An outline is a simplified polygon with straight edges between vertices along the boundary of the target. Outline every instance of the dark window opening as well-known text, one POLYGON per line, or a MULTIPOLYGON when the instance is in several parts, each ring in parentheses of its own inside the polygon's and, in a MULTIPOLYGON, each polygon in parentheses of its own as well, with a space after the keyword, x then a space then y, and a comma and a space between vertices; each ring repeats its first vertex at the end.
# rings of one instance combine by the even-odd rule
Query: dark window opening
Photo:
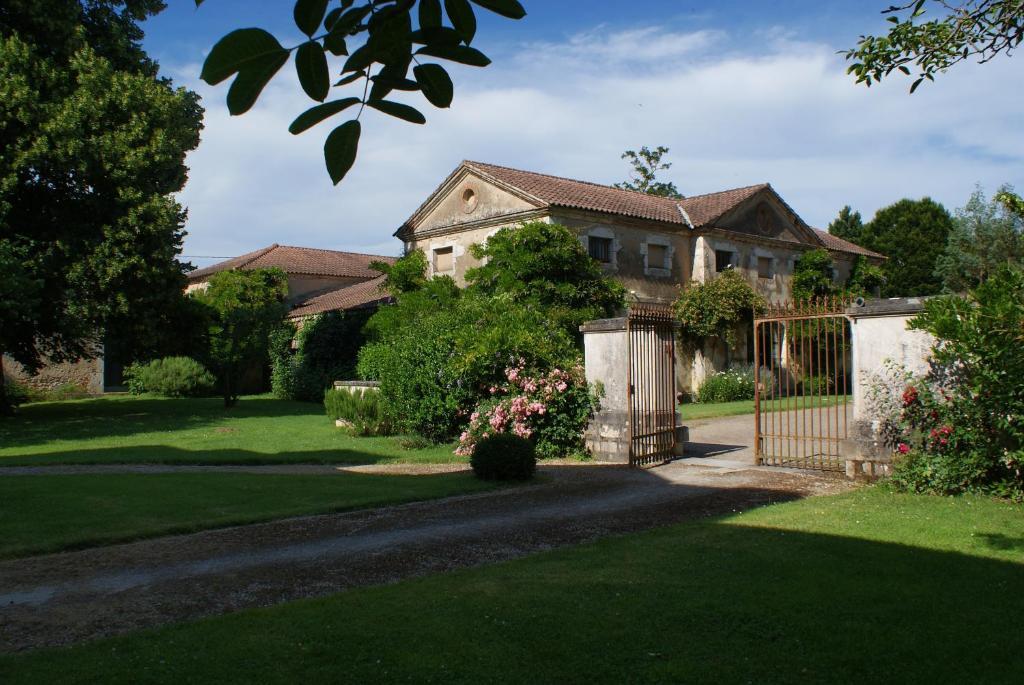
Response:
POLYGON ((612 239, 602 237, 588 236, 588 248, 590 256, 596 260, 603 263, 610 263, 612 251, 612 239))
POLYGON ((716 271, 721 272, 726 270, 735 266, 734 259, 734 253, 732 251, 724 250, 715 250, 716 267, 716 271))

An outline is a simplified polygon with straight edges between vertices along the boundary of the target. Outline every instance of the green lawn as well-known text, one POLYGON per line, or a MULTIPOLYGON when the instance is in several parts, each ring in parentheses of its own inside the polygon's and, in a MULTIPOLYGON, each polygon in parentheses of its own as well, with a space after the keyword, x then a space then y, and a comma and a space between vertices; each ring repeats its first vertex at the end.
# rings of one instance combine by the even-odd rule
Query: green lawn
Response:
POLYGON ((453 455, 450 444, 419 449, 404 449, 399 438, 353 438, 338 430, 326 416, 321 405, 280 400, 264 396, 242 398, 236 407, 225 410, 220 399, 168 399, 111 396, 85 400, 24 405, 17 417, 0 420, 0 466, 15 465, 114 463, 185 463, 196 464, 447 462, 463 460, 453 455))
POLYGON ((517 561, 204 620, 62 650, 49 650, 0 659, 0 683, 50 682, 159 683, 202 682, 498 682, 539 683, 710 682, 715 683, 1018 682, 1024 665, 1024 632, 1019 627, 1024 604, 1024 509, 982 497, 941 498, 893 494, 881 488, 865 488, 842 495, 782 504, 724 518, 709 519, 532 556, 517 561))
POLYGON ((323 475, 262 475, 227 473, 181 474, 117 474, 89 475, 0 476, 0 558, 28 555, 69 549, 315 513, 324 513, 450 496, 493 487, 465 472, 428 475, 377 475, 350 473, 323 475))
MULTIPOLYGON (((750 399, 730 402, 714 403, 688 403, 679 405, 679 410, 683 421, 741 415, 754 413, 754 400, 750 399)), ((852 397, 796 397, 771 400, 762 400, 762 411, 793 411, 821 407, 830 407, 847 401, 852 407, 852 397)))

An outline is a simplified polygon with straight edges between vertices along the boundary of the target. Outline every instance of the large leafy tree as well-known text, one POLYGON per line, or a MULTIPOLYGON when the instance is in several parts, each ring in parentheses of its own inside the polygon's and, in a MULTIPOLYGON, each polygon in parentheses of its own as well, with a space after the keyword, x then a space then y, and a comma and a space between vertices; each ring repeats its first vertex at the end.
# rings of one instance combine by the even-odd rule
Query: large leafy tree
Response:
POLYGON ((1009 55, 1024 41, 1024 1, 1020 0, 913 0, 892 5, 884 11, 890 24, 888 33, 880 36, 862 35, 856 47, 845 52, 846 58, 851 62, 847 72, 856 76, 857 82, 870 86, 897 71, 914 78, 910 90, 914 91, 925 80, 933 81, 936 75, 963 61, 974 58, 983 63, 999 55, 1009 55))
POLYGON ((882 267, 886 281, 882 287, 882 297, 897 297, 931 295, 942 291, 942 281, 935 273, 937 262, 944 250, 953 227, 952 217, 942 205, 928 198, 918 200, 904 199, 879 210, 863 231, 861 245, 889 257, 882 267))
POLYGON ((471 252, 474 257, 486 261, 483 265, 468 270, 465 276, 470 289, 488 295, 507 294, 520 303, 535 302, 546 310, 549 316, 575 335, 583 321, 611 316, 624 305, 624 287, 603 275, 599 265, 586 251, 575 234, 564 226, 542 222, 530 222, 519 226, 502 229, 490 237, 485 244, 472 246, 471 252))
POLYGON ((830 234, 849 241, 858 244, 862 237, 863 229, 863 223, 861 215, 859 211, 855 211, 848 205, 841 209, 836 219, 829 224, 827 229, 830 234))
POLYGON ((287 275, 279 268, 223 271, 212 275, 207 286, 193 297, 208 307, 210 314, 209 345, 209 359, 218 376, 225 407, 230 407, 237 403, 243 375, 254 369, 262 370, 269 360, 270 337, 280 327, 287 310, 285 302, 288 291, 287 275))
POLYGON ((444 67, 432 60, 440 60, 485 68, 491 60, 471 45, 478 27, 474 5, 511 19, 520 19, 527 14, 518 0, 444 0, 444 8, 439 0, 295 0, 293 10, 295 25, 307 39, 288 48, 263 28, 243 28, 231 32, 214 45, 204 64, 200 77, 212 86, 234 77, 226 97, 230 114, 243 114, 253 106, 263 89, 294 54, 295 73, 305 94, 317 104, 298 115, 288 129, 295 135, 343 112, 356 112, 350 119, 334 128, 325 140, 324 155, 327 169, 335 185, 346 175, 356 159, 363 111, 367 108, 419 125, 427 120, 418 109, 390 97, 394 91, 420 92, 433 107, 448 108, 453 100, 453 82, 444 67), (331 99, 332 88, 343 89, 331 99))
MULTIPOLYGON (((944 290, 948 292, 961 293, 966 292, 978 286, 1004 265, 1024 267, 1024 218, 1010 211, 1004 203, 986 197, 980 187, 973 194, 965 206, 956 210, 953 225, 945 251, 939 258, 936 267, 936 274, 941 278, 944 290)), ((998 196, 1011 192, 1007 187, 999 190, 998 196)))
POLYGON ((614 184, 614 187, 628 190, 632 190, 652 195, 682 200, 683 196, 678 190, 674 183, 657 180, 657 172, 671 168, 672 163, 662 161, 663 157, 669 152, 669 147, 659 146, 653 150, 643 145, 639 151, 627 150, 621 155, 622 159, 628 160, 633 169, 629 179, 625 182, 614 184))
MULTIPOLYGON (((140 50, 138 21, 163 7, 160 2, 99 0, 38 3, 15 0, 0 8, 0 199, 0 350, 32 370, 47 360, 71 360, 96 353, 104 332, 130 346, 150 344, 160 327, 154 321, 173 309, 183 287, 183 267, 177 260, 183 236, 184 209, 170 195, 181 189, 186 179, 185 154, 198 144, 202 113, 197 96, 156 77, 156 65, 140 50)), ((8 410, 0 383, 0 410, 8 410)))

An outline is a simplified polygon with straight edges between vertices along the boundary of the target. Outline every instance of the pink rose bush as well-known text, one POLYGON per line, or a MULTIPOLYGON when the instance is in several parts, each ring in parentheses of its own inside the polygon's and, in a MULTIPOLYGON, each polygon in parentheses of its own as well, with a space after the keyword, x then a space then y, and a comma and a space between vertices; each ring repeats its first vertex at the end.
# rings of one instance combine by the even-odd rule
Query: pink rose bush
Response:
POLYGON ((556 368, 544 373, 529 372, 521 359, 518 364, 505 370, 505 383, 488 387, 490 397, 479 404, 471 414, 469 426, 461 433, 455 453, 461 456, 470 456, 477 442, 489 435, 500 433, 510 433, 534 442, 538 456, 542 458, 575 456, 582 457, 586 455, 583 434, 589 420, 597 409, 599 399, 596 390, 587 385, 581 365, 568 370, 556 368))

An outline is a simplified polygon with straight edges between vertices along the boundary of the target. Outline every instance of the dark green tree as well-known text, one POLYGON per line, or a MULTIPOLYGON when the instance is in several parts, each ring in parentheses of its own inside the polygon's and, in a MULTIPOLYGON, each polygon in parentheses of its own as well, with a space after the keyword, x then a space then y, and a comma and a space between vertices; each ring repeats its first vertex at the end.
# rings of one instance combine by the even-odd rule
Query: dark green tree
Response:
POLYGON ((287 309, 285 302, 288 291, 287 275, 278 268, 222 271, 211 276, 208 287, 193 296, 210 309, 209 352, 210 365, 217 375, 226 407, 234 406, 239 398, 240 380, 247 371, 263 368, 269 360, 269 337, 279 329, 287 309))
POLYGON ((870 86, 897 71, 915 78, 910 89, 911 93, 925 80, 933 81, 934 77, 960 62, 975 58, 982 64, 1001 54, 1009 56, 1024 39, 1024 3, 1019 0, 911 0, 895 4, 884 10, 890 25, 888 33, 882 36, 860 35, 857 47, 846 51, 845 56, 851 63, 847 71, 856 76, 857 82, 870 86), (929 8, 937 8, 937 14, 929 14, 929 8))
POLYGON ((834 264, 831 256, 826 249, 815 249, 802 254, 796 261, 792 278, 792 295, 794 300, 806 300, 834 295, 838 293, 840 289, 834 278, 834 264))
POLYGON ((633 169, 630 179, 621 183, 613 184, 617 188, 636 191, 652 195, 683 200, 683 196, 672 182, 661 182, 656 179, 657 172, 668 169, 673 165, 669 162, 662 162, 662 158, 669 152, 669 147, 659 146, 653 150, 643 145, 640 151, 628 150, 621 155, 621 159, 628 159, 633 169))
POLYGON ((829 224, 827 229, 830 234, 848 241, 858 244, 862 236, 863 226, 861 215, 859 211, 854 211, 848 204, 841 209, 836 219, 829 224))
POLYGON ((859 255, 855 260, 845 287, 846 294, 852 297, 878 297, 885 282, 885 276, 882 268, 871 264, 865 256, 859 255))
MULTIPOLYGON (((995 199, 988 199, 979 187, 972 195, 965 206, 956 210, 953 225, 944 253, 938 258, 935 275, 940 276, 945 292, 964 293, 978 286, 1003 265, 1021 267, 1024 263, 1024 217, 1015 214, 1003 203, 995 199)), ((1013 191, 1005 186, 997 193, 997 197, 1013 191)))
MULTIPOLYGON (((4 146, 0 159, 0 258, 4 263, 0 277, 0 350, 32 370, 48 360, 72 360, 96 354, 105 336, 116 339, 128 350, 151 343, 184 286, 183 266, 179 261, 185 212, 171 194, 181 189, 186 179, 185 154, 198 144, 202 113, 197 96, 156 77, 156 66, 137 45, 142 33, 136 22, 162 8, 162 2, 62 1, 39 3, 16 0, 0 7, 0 130, 4 146)), ((0 411, 9 411, 2 393, 0 389, 0 411)))
POLYGON ((487 260, 483 265, 467 270, 466 280, 471 290, 490 296, 507 294, 520 303, 535 302, 572 335, 577 335, 579 327, 584 321, 611 316, 624 306, 624 287, 604 275, 599 265, 585 250, 575 233, 561 225, 542 222, 530 222, 520 226, 499 230, 482 245, 472 245, 470 252, 477 260, 487 260))
POLYGON ((944 250, 953 227, 952 217, 942 205, 928 198, 918 200, 904 199, 879 210, 875 216, 864 228, 861 245, 889 257, 882 268, 885 276, 885 283, 882 288, 882 297, 898 297, 931 295, 942 291, 942 280, 935 273, 937 263, 944 250))
POLYGON ((367 107, 412 123, 425 124, 425 116, 413 107, 387 98, 394 91, 419 91, 431 105, 447 109, 453 100, 453 82, 443 66, 427 60, 436 59, 485 68, 491 61, 471 44, 476 34, 477 22, 474 5, 510 19, 520 19, 527 14, 518 0, 445 0, 443 11, 441 0, 367 0, 357 3, 352 0, 295 0, 293 14, 296 26, 307 38, 298 44, 285 48, 271 33, 257 27, 234 30, 213 46, 204 64, 200 78, 213 86, 235 76, 226 98, 230 114, 243 114, 253 106, 265 86, 294 54, 295 69, 301 87, 311 100, 319 103, 299 115, 288 129, 296 135, 346 110, 355 111, 355 116, 337 127, 328 135, 324 147, 325 164, 334 183, 340 182, 355 161, 361 130, 361 116, 367 107), (327 100, 332 88, 347 88, 345 96, 327 100), (342 77, 332 84, 334 74, 342 77), (443 24, 446 13, 450 26, 443 24), (328 64, 333 57, 339 64, 328 64))

